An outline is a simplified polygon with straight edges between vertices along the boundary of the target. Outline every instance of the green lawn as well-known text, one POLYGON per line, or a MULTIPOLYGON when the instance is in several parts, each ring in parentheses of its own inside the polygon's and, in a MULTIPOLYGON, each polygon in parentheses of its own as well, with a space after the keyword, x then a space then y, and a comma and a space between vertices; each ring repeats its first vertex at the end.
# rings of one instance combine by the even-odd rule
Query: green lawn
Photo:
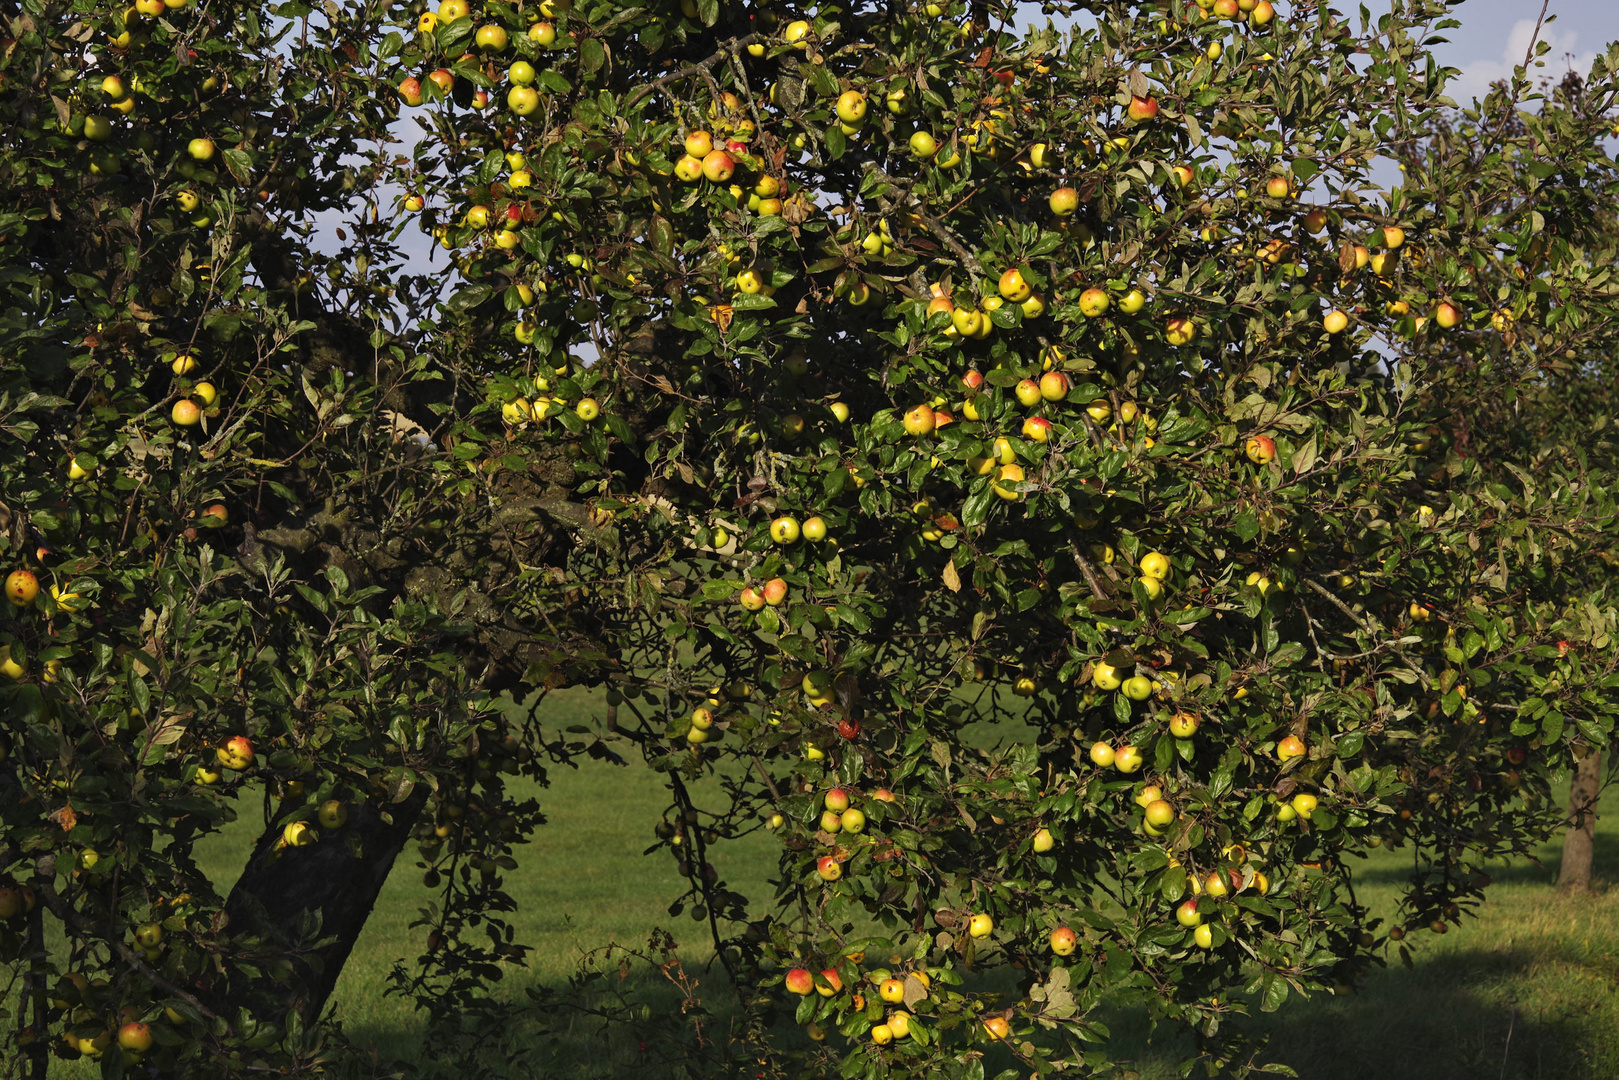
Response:
MULTIPOLYGON (((1619 889, 1590 899, 1561 900, 1552 892, 1557 850, 1544 852, 1544 866, 1502 867, 1478 921, 1465 921, 1446 936, 1412 935, 1420 947, 1413 971, 1395 964, 1371 977, 1354 996, 1293 1000, 1263 1023, 1272 1037, 1270 1055, 1312 1080, 1445 1080, 1449 1078, 1614 1078, 1619 1070, 1619 889)), ((642 856, 665 804, 662 789, 642 773, 590 761, 576 770, 554 769, 550 789, 538 792, 551 822, 519 850, 520 868, 506 877, 518 904, 518 939, 535 947, 528 970, 511 969, 502 992, 565 981, 584 952, 610 941, 643 944, 649 927, 670 927, 694 963, 709 959, 702 926, 685 916, 671 920, 665 908, 682 886, 668 855, 642 856)), ((409 1056, 416 1044, 410 1002, 382 995, 393 959, 417 954, 421 938, 407 928, 425 894, 411 858, 398 864, 337 988, 335 1003, 348 1033, 362 1044, 409 1056)), ((639 1064, 634 1046, 602 1043, 588 1025, 578 1025, 538 1053, 549 1060, 535 1076, 636 1076, 639 1064)), ((1188 1044, 1168 1035, 1153 1043, 1139 1017, 1108 1016, 1115 1031, 1115 1052, 1130 1056, 1141 1080, 1166 1080, 1188 1044)), ((721 847, 716 859, 722 875, 751 896, 764 899, 775 863, 771 837, 759 835, 721 847)), ((1360 890, 1376 911, 1391 911, 1403 870, 1400 853, 1378 852, 1363 871, 1360 890)), ((249 839, 254 815, 247 815, 212 845, 206 865, 225 888, 249 839)), ((583 693, 556 697, 549 719, 566 724, 593 712, 594 699, 583 693)), ((1619 822, 1599 825, 1598 872, 1619 867, 1619 822)), ((59 1065, 53 1075, 88 1077, 88 1068, 59 1065)))

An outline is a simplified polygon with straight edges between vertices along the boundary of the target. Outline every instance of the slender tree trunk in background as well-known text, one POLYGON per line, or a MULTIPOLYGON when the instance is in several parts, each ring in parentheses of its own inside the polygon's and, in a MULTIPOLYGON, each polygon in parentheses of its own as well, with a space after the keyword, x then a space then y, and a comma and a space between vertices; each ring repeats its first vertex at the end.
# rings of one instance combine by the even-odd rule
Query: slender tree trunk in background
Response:
POLYGON ((1563 848, 1561 867, 1557 884, 1558 890, 1565 893, 1588 892, 1591 886, 1594 857, 1594 841, 1596 818, 1596 801, 1600 791, 1600 751, 1594 749, 1577 763, 1571 782, 1568 819, 1563 848))

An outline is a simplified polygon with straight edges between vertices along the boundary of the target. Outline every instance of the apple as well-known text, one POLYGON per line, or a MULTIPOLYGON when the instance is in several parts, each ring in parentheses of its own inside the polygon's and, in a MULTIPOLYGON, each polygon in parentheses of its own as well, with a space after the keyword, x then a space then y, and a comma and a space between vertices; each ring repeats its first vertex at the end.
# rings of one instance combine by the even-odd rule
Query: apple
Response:
POLYGON ((1125 680, 1119 689, 1127 698, 1138 701, 1145 700, 1152 695, 1152 681, 1144 676, 1137 675, 1125 680))
POLYGON ((1167 800, 1159 799, 1148 804, 1144 809, 1144 817, 1147 822, 1157 828, 1162 828, 1172 823, 1175 818, 1175 812, 1173 807, 1167 800))
POLYGON ((254 759, 254 750, 252 742, 246 736, 236 735, 228 739, 215 753, 220 764, 236 771, 242 771, 251 765, 254 759))
POLYGON ((146 1023, 130 1022, 119 1027, 117 1034, 117 1042, 122 1049, 133 1054, 143 1054, 153 1046, 153 1038, 150 1028, 146 1023))
POLYGON ((975 913, 969 918, 968 931, 970 937, 978 939, 987 937, 994 931, 994 922, 991 916, 986 913, 975 913))
POLYGON ((817 874, 825 882, 834 882, 840 879, 842 875, 842 866, 834 856, 823 856, 817 862, 817 874))
POLYGON ((1197 332, 1196 322, 1192 319, 1184 316, 1172 316, 1166 322, 1166 341, 1173 346, 1178 346, 1187 344, 1195 339, 1197 332))
POLYGON ((1079 202, 1078 192, 1073 187, 1064 186, 1053 191, 1050 195, 1048 201, 1051 212, 1060 217, 1068 217, 1076 212, 1079 202))
POLYGON ((487 52, 497 52, 504 51, 509 44, 507 31, 502 26, 495 24, 487 24, 478 28, 475 34, 475 44, 481 50, 487 52))
POLYGON ((1011 1035, 1010 1024, 1003 1016, 993 1016, 984 1020, 984 1027, 989 1036, 996 1040, 1005 1040, 1011 1035))
POLYGON ((824 997, 832 997, 843 989, 841 978, 835 969, 829 968, 820 971, 820 979, 816 984, 816 992, 824 997))
POLYGON ((1041 382, 1037 382, 1032 379, 1024 379, 1019 382, 1014 389, 1015 395, 1022 406, 1030 407, 1039 404, 1044 398, 1041 382))
POLYGON ((889 1044, 894 1040, 895 1034, 890 1025, 885 1023, 878 1023, 871 1028, 870 1037, 873 1043, 880 1046, 889 1044))
POLYGON ((1268 0, 1259 0, 1250 14, 1250 23, 1255 26, 1263 27, 1269 24, 1275 17, 1275 8, 1268 0))
POLYGON ((93 115, 85 117, 83 132, 86 139, 96 142, 106 141, 111 137, 113 129, 111 120, 105 116, 93 115))
POLYGON ((202 417, 202 410, 196 403, 188 398, 182 398, 174 404, 171 410, 171 421, 177 425, 185 427, 193 426, 199 423, 202 417))
POLYGON ((1025 473, 1020 464, 1008 464, 1000 467, 997 480, 991 484, 995 494, 1006 501, 1021 501, 1023 497, 1023 492, 1005 485, 1016 483, 1022 483, 1025 479, 1025 473))
POLYGON ((723 150, 712 150, 702 158, 702 173, 709 180, 716 183, 722 183, 728 181, 735 172, 735 163, 730 154, 723 150))
POLYGON ((1200 725, 1200 717, 1195 713, 1182 710, 1175 713, 1171 718, 1168 725, 1171 734, 1178 738, 1189 738, 1195 733, 1200 725))
POLYGON ((596 419, 600 414, 600 405, 594 398, 584 397, 575 405, 575 413, 582 420, 588 423, 596 419))
POLYGON ((15 681, 19 681, 25 677, 28 669, 27 656, 21 651, 21 646, 11 645, 0 645, 0 675, 15 681), (22 659, 16 659, 16 655, 21 655, 22 659))
POLYGON ((1195 187, 1195 173, 1191 167, 1184 165, 1177 165, 1172 168, 1172 175, 1177 185, 1184 189, 1190 186, 1195 187))
POLYGON ((1103 661, 1098 661, 1094 667, 1091 679, 1094 686, 1098 689, 1107 691, 1116 690, 1121 686, 1124 678, 1117 668, 1103 661))
POLYGON ((1061 926, 1050 933, 1049 944, 1052 952, 1059 956, 1069 956, 1075 952, 1079 940, 1077 933, 1067 926, 1061 926))
POLYGON ((796 542, 801 534, 800 524, 795 517, 784 515, 773 520, 769 527, 769 535, 774 542, 784 545, 796 542))
POLYGON ((38 580, 32 572, 25 569, 13 570, 6 578, 5 588, 7 598, 14 606, 23 607, 32 604, 39 592, 38 580))
POLYGON ((957 334, 964 338, 971 338, 979 336, 983 326, 984 318, 983 314, 978 310, 964 307, 955 309, 952 313, 952 327, 957 334))
POLYGON ((788 585, 783 579, 776 577, 765 582, 762 588, 761 593, 765 603, 770 606, 779 606, 786 600, 789 590, 788 585))
POLYGON ((1284 762, 1294 758, 1304 756, 1308 750, 1302 740, 1295 736, 1290 735, 1281 740, 1277 747, 1277 757, 1284 762))
POLYGON ((1137 121, 1149 121, 1158 115, 1159 107, 1154 97, 1148 97, 1133 96, 1127 108, 1127 113, 1130 118, 1137 121))
POLYGON ((841 828, 844 833, 857 834, 864 831, 867 821, 865 813, 857 808, 851 808, 841 813, 841 828))
POLYGON ((903 979, 891 977, 883 980, 879 986, 879 996, 885 1002, 893 1004, 903 1002, 905 985, 903 979))
POLYGON ((1032 850, 1038 853, 1045 853, 1053 849, 1055 842, 1054 838, 1048 829, 1041 828, 1036 831, 1031 842, 1032 850))
POLYGON ((1030 676, 1020 676, 1014 683, 1012 690, 1014 695, 1027 698, 1034 696, 1037 691, 1037 682, 1030 676))
POLYGON ((821 815, 819 822, 820 831, 831 833, 836 833, 841 829, 842 815, 827 809, 821 815))
POLYGON ((1250 437, 1245 444, 1245 453, 1251 462, 1260 465, 1268 464, 1274 459, 1276 451, 1274 440, 1267 436, 1261 435, 1250 437))
POLYGON ((194 138, 188 142, 188 154, 196 161, 207 161, 213 159, 215 152, 215 146, 209 138, 194 138))
POLYGON ((1028 417, 1022 424, 1021 431, 1022 436, 1031 441, 1044 443, 1049 441, 1052 428, 1051 422, 1044 417, 1028 417))
POLYGON ((868 109, 867 99, 864 94, 859 91, 851 89, 841 94, 836 103, 836 112, 840 120, 847 124, 853 125, 861 123, 866 116, 868 109))
POLYGON ((1090 318, 1098 317, 1106 313, 1111 304, 1110 296, 1102 289, 1094 287, 1085 289, 1080 297, 1079 302, 1081 313, 1090 318))
POLYGON ((1370 269, 1379 277, 1385 277, 1392 273, 1398 264, 1399 254, 1398 250, 1387 250, 1370 255, 1369 260, 1370 269))
POLYGON ((1401 248, 1405 237, 1403 229, 1392 226, 1385 226, 1382 231, 1382 245, 1391 250, 1401 248))
POLYGON ((1151 552, 1142 557, 1138 565, 1138 569, 1143 576, 1157 579, 1161 581, 1167 579, 1172 569, 1170 561, 1168 557, 1158 552, 1151 552))
POLYGON ((1113 766, 1117 771, 1126 774, 1131 774, 1137 771, 1142 767, 1144 760, 1139 748, 1132 745, 1127 745, 1116 750, 1113 766))
POLYGON ((529 116, 538 110, 540 103, 539 93, 530 86, 516 86, 509 91, 507 97, 508 108, 515 114, 521 116, 529 116))
POLYGON ((811 972, 803 968, 794 968, 787 972, 784 983, 785 987, 789 992, 805 997, 815 989, 815 981, 811 972))
POLYGON ((688 183, 695 182, 702 177, 702 159, 688 155, 684 155, 675 162, 674 173, 677 178, 688 183))
POLYGON ((1311 818, 1313 811, 1318 807, 1318 798, 1310 793, 1298 793, 1292 799, 1290 804, 1298 816, 1307 820, 1311 818))
POLYGON ((1308 212, 1305 216, 1303 223, 1308 232, 1315 234, 1321 233, 1328 223, 1328 218, 1324 209, 1318 207, 1308 212))
POLYGON ((549 48, 555 43, 557 35, 553 24, 546 21, 535 22, 529 29, 528 37, 542 48, 549 48))
POLYGON ((932 433, 936 426, 936 417, 933 409, 926 404, 920 404, 907 411, 903 418, 903 425, 906 432, 914 436, 920 436, 932 433))
POLYGON ((1349 320, 1347 314, 1340 310, 1335 309, 1326 313, 1323 319, 1323 329, 1330 335, 1335 335, 1342 332, 1348 325, 1349 320))
POLYGON ((22 893, 18 890, 7 886, 0 886, 0 921, 9 921, 15 919, 24 913, 24 902, 22 893))
POLYGON ((1265 191, 1268 196, 1274 199, 1286 199, 1292 196, 1292 184, 1286 176, 1273 176, 1266 183, 1265 191))
POLYGON ((1110 402, 1104 398, 1095 398, 1086 408, 1087 415, 1097 424, 1106 424, 1111 417, 1112 411, 1110 402))
POLYGON ((455 82, 455 76, 448 70, 440 67, 429 74, 428 80, 436 85, 444 95, 448 95, 453 89, 455 82))
POLYGON ((903 1010, 897 1010, 888 1017, 886 1025, 878 1025, 888 1027, 894 1039, 904 1039, 910 1034, 909 1027, 911 1015, 903 1010))
POLYGON ((1449 301, 1441 301, 1434 310, 1434 320, 1441 328, 1450 329, 1462 322, 1464 317, 1462 311, 1449 301))
POLYGON ((349 814, 347 806, 341 800, 331 799, 322 803, 318 810, 318 821, 323 828, 335 830, 344 826, 347 822, 349 814))
POLYGON ((1049 371, 1042 375, 1039 381, 1038 386, 1040 397, 1047 401, 1055 402, 1063 400, 1068 394, 1071 388, 1071 383, 1067 375, 1058 371, 1049 371))
POLYGON ((1019 268, 1013 267, 1003 272, 998 282, 998 291, 1005 300, 1016 303, 1021 303, 1029 298, 1033 291, 1032 286, 1026 281, 1019 268))

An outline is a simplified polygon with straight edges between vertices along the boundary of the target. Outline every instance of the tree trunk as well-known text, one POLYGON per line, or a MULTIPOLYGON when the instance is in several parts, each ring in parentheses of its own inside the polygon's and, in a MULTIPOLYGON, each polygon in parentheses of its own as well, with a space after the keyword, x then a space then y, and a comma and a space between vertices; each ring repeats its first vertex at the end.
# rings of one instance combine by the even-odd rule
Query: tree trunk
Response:
POLYGON ((242 959, 268 961, 253 977, 234 977, 227 991, 229 1006, 244 1007, 262 1021, 279 1024, 289 1009, 295 1008, 307 1024, 318 1018, 397 858, 408 839, 428 793, 421 784, 405 801, 379 808, 366 804, 351 804, 349 821, 339 830, 323 830, 319 842, 307 847, 276 850, 283 826, 277 821, 261 838, 225 904, 231 933, 263 937, 263 949, 250 948, 242 959), (290 980, 284 966, 274 962, 284 957, 291 963, 290 980))
POLYGON ((1557 884, 1558 891, 1566 893, 1586 892, 1590 890, 1594 859, 1594 842, 1596 818, 1596 801, 1600 792, 1600 750, 1593 749, 1577 763, 1571 782, 1568 822, 1564 840, 1561 866, 1557 884))

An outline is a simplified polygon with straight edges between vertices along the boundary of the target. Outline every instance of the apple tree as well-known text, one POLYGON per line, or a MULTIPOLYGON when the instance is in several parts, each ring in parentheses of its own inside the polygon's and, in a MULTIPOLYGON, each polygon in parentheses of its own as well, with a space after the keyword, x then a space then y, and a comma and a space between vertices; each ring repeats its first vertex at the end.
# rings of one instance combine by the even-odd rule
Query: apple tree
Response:
POLYGON ((641 758, 672 795, 657 841, 677 856, 745 1021, 707 1069, 910 1076, 1107 1069, 1107 1006, 1185 1025, 1211 1072, 1251 1066, 1241 1015, 1353 981, 1417 931, 1442 932, 1483 898, 1490 862, 1539 842, 1558 821, 1549 775, 1611 739, 1615 682, 1612 469, 1565 438, 1543 455, 1514 442, 1507 411, 1559 391, 1558 357, 1602 356, 1611 336, 1613 53, 1575 93, 1535 95, 1531 67, 1458 116, 1426 44, 1451 5, 1404 5, 1382 17, 1254 1, 1046 4, 1044 27, 995 2, 753 8, 714 0, 328 5, 141 1, 126 11, 32 0, 8 16, 0 98, 9 186, 0 198, 3 525, 8 589, 0 898, 12 1073, 42 1077, 49 1054, 174 1075, 319 1074, 348 1060, 321 1011, 385 876, 407 849, 426 888, 421 962, 400 986, 433 1006, 435 1069, 497 1069, 503 1009, 469 1043, 465 1012, 526 949, 512 935, 502 877, 543 815, 506 782, 581 753, 641 758), (598 737, 513 722, 494 696, 605 682, 611 723, 598 737), (710 848, 766 827, 781 838, 778 894, 747 898, 718 874, 710 848), (224 896, 193 858, 248 792, 262 804, 262 835, 224 896), (1414 870, 1397 918, 1379 921, 1355 898, 1356 857, 1380 843, 1410 848, 1414 870), (717 807, 692 793, 712 773, 730 797, 717 807))

